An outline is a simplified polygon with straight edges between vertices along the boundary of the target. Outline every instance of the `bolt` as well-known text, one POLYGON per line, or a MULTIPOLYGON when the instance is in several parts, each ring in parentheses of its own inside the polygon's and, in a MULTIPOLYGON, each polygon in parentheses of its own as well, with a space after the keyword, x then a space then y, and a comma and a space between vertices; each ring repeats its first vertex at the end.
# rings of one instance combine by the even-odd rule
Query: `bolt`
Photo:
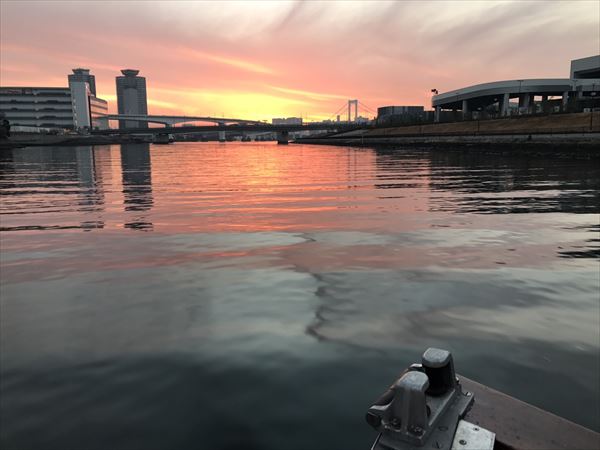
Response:
POLYGON ((466 445, 467 443, 468 442, 463 439, 462 439, 458 441, 460 442, 459 443, 462 445, 466 445))
POLYGON ((409 432, 418 436, 423 434, 424 430, 420 427, 418 426, 416 426, 409 429, 409 432))
POLYGON ((477 427, 472 428, 475 430, 473 431, 479 431, 479 428, 477 427))

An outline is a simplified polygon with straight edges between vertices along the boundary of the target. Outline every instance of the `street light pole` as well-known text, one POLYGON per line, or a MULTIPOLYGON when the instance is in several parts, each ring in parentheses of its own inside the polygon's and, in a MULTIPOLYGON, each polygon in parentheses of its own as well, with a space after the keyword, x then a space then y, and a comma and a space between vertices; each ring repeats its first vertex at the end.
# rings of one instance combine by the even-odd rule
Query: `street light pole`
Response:
POLYGON ((517 80, 519 81, 518 98, 518 115, 521 115, 521 88, 523 80, 521 79, 522 80, 517 80))

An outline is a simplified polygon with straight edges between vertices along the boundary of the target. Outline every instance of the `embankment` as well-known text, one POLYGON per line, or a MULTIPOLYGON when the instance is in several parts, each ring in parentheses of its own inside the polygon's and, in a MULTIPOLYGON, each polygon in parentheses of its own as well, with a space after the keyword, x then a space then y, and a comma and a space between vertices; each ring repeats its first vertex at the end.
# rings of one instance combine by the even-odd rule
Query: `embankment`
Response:
POLYGON ((591 156, 600 156, 600 112, 587 113, 561 114, 542 116, 496 119, 492 120, 429 124, 384 128, 369 128, 320 137, 314 137, 298 139, 298 143, 311 143, 315 144, 364 146, 381 145, 443 146, 450 148, 470 148, 508 151, 529 149, 534 151, 553 152, 559 151, 568 153, 577 152, 591 156))
POLYGON ((5 149, 35 146, 69 146, 92 145, 102 145, 141 142, 139 139, 128 136, 113 136, 69 135, 47 135, 34 133, 24 134, 15 134, 6 139, 0 139, 0 150, 5 149))

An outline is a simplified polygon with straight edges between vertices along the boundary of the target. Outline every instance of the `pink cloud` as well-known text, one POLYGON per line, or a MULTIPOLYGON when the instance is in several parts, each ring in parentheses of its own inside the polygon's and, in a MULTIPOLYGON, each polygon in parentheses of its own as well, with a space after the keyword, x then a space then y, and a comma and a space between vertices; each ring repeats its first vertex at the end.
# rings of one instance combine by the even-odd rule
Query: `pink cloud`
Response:
POLYGON ((3 85, 48 84, 64 79, 74 66, 89 67, 96 76, 99 94, 108 98, 114 111, 115 78, 124 67, 138 68, 147 79, 152 112, 208 114, 212 111, 251 118, 300 115, 329 116, 342 105, 347 97, 357 98, 372 108, 386 104, 429 104, 431 87, 443 91, 490 80, 531 77, 567 77, 570 59, 595 54, 600 45, 598 25, 599 6, 597 2, 359 2, 248 2, 244 3, 140 2, 2 2, 0 37, 0 80, 3 85))

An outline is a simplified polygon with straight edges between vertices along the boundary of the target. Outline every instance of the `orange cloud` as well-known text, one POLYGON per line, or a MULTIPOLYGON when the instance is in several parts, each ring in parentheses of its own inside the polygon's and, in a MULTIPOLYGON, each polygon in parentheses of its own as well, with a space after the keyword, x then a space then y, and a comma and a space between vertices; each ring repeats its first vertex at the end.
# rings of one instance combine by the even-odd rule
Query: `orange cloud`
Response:
POLYGON ((489 80, 569 76, 569 59, 595 54, 600 45, 597 18, 600 13, 599 2, 545 2, 541 8, 537 2, 300 2, 151 2, 62 2, 49 0, 42 2, 3 2, 0 17, 0 80, 2 85, 67 85, 67 75, 73 67, 86 66, 95 74, 98 94, 109 101, 110 111, 115 111, 115 79, 121 68, 137 68, 146 79, 151 112, 194 115, 227 115, 259 120, 285 116, 330 117, 350 96, 373 108, 385 105, 430 105, 430 89, 448 90, 489 80))

